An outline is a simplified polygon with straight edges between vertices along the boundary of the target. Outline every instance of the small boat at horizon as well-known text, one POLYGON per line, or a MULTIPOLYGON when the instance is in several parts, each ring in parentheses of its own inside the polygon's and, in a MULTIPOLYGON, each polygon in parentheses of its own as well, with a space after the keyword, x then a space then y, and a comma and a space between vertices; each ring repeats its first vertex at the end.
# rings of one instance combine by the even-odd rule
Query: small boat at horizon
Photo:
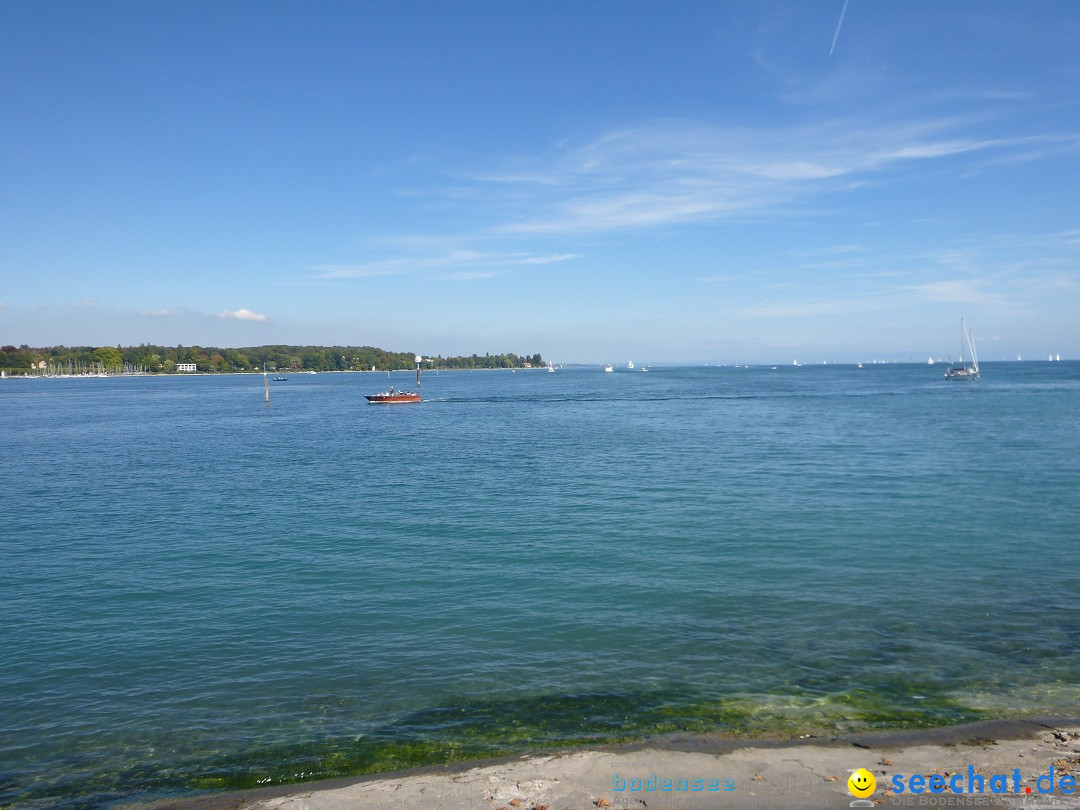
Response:
POLYGON ((966 379, 978 379, 980 372, 970 323, 966 323, 965 319, 961 318, 961 328, 962 336, 960 362, 958 366, 952 366, 945 371, 944 377, 949 380, 966 379), (971 365, 965 365, 963 357, 966 350, 972 359, 971 365))
POLYGON ((613 365, 609 363, 604 367, 604 372, 613 372, 613 365))

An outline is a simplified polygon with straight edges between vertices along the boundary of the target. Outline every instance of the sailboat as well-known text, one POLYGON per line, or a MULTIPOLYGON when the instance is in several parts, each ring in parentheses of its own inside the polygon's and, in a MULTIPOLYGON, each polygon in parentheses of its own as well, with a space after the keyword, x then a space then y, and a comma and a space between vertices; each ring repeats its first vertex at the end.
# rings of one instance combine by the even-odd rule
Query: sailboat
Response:
POLYGON ((627 367, 628 370, 632 370, 634 369, 634 365, 632 361, 632 360, 628 362, 627 367))
POLYGON ((551 361, 549 361, 547 369, 548 373, 555 373, 555 369, 551 361))
POLYGON ((962 335, 960 364, 947 369, 944 375, 946 379, 978 379, 980 372, 970 323, 961 318, 961 329, 962 335), (970 365, 965 365, 963 359, 965 349, 972 359, 970 365))

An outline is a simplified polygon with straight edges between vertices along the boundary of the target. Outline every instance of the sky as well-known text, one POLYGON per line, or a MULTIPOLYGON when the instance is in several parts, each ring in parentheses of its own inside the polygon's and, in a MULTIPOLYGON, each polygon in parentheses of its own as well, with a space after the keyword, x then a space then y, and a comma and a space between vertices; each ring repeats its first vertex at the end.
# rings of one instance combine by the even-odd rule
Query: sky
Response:
POLYGON ((971 320, 981 359, 1080 358, 1080 6, 1063 1, 698 0, 442 0, 434 1, 0 0, 0 345, 365 345, 424 354, 540 353, 556 362, 846 362, 958 356, 961 316, 971 320))

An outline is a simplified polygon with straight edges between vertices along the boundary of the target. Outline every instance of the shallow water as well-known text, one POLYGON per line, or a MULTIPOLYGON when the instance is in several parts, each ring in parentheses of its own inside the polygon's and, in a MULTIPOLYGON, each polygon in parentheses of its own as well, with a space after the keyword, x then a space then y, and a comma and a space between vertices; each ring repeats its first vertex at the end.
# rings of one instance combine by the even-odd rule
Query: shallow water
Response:
POLYGON ((756 732, 935 724, 1029 712, 1076 713, 1080 691, 1080 572, 1080 363, 987 363, 978 382, 945 382, 939 369, 913 365, 654 369, 647 374, 583 369, 429 373, 420 405, 370 406, 361 395, 385 388, 386 378, 371 374, 291 375, 264 405, 261 376, 24 380, 0 382, 0 486, 5 502, 0 579, 0 804, 88 806, 216 788, 324 777, 558 744, 617 739, 680 729, 756 732))

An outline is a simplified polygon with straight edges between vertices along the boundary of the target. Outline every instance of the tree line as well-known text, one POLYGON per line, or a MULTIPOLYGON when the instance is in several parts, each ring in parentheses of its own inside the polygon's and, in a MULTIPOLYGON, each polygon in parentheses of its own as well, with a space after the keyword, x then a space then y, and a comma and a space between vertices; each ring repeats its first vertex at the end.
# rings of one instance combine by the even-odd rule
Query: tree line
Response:
MULTIPOLYGON (((410 369, 415 367, 413 352, 391 352, 371 346, 300 346, 278 345, 238 348, 183 346, 170 347, 142 344, 128 347, 56 347, 33 348, 25 345, 0 347, 0 368, 11 374, 55 374, 132 373, 165 374, 177 373, 179 364, 195 364, 199 373, 229 373, 261 371, 345 371, 410 369)), ((546 363, 540 354, 524 355, 507 353, 448 357, 424 357, 424 368, 441 369, 481 369, 539 367, 546 363)))

